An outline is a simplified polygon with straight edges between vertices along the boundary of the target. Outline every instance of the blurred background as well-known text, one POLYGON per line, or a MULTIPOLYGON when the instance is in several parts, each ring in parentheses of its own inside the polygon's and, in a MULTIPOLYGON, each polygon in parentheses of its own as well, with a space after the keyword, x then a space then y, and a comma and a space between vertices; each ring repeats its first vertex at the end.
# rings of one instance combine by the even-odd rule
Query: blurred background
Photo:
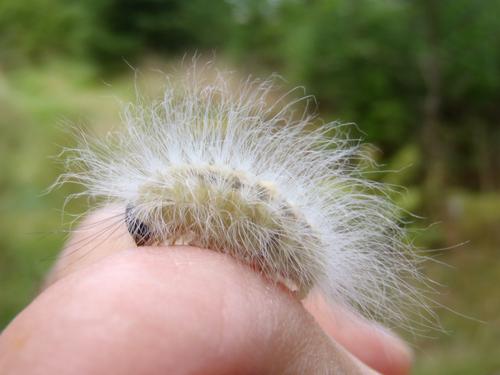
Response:
POLYGON ((189 0, 1 0, 0 5, 0 330, 33 298, 45 272, 50 267, 65 238, 60 212, 66 195, 76 189, 68 186, 46 195, 41 195, 63 169, 50 158, 74 142, 63 129, 68 123, 99 130, 119 124, 119 100, 134 100, 134 67, 141 71, 138 78, 142 86, 155 89, 159 84, 157 68, 167 72, 186 55, 201 54, 246 75, 266 77, 275 71, 285 78, 285 86, 304 85, 307 94, 315 94, 322 119, 356 123, 362 138, 378 147, 374 156, 384 169, 398 172, 377 174, 378 179, 408 188, 398 199, 401 206, 423 217, 410 225, 417 245, 432 250, 431 257, 448 265, 429 262, 423 271, 439 283, 437 301, 472 320, 443 308, 437 309, 444 331, 430 331, 423 336, 406 334, 416 353, 415 374, 500 374, 500 67, 500 0, 491 0, 189 0))

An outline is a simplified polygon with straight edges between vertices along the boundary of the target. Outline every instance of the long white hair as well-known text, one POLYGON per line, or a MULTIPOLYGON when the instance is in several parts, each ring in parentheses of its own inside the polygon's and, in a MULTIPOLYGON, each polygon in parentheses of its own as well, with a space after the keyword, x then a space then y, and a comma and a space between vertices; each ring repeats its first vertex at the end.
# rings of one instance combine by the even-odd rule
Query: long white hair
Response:
POLYGON ((277 96, 273 80, 262 81, 249 79, 235 84, 230 73, 217 73, 215 79, 206 79, 195 69, 191 69, 177 86, 167 81, 162 99, 127 105, 124 109, 123 128, 101 139, 92 139, 82 134, 78 148, 71 149, 66 160, 68 170, 59 181, 82 184, 86 190, 76 195, 85 195, 109 203, 118 203, 125 207, 122 217, 137 245, 190 244, 226 253, 261 272, 272 281, 284 283, 301 298, 313 288, 318 288, 328 301, 349 307, 371 318, 403 322, 407 305, 422 304, 423 299, 410 280, 419 279, 418 260, 405 236, 400 220, 400 210, 389 200, 385 186, 366 178, 364 167, 368 158, 361 143, 348 137, 344 126, 337 123, 322 124, 307 110, 308 99, 290 100, 291 95, 277 96))

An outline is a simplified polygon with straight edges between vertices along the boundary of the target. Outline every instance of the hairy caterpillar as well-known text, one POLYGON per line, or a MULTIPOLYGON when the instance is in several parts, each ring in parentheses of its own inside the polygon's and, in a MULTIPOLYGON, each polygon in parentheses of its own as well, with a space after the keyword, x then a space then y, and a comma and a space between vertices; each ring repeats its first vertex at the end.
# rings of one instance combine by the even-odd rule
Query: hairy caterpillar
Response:
POLYGON ((362 165, 367 159, 360 143, 345 136, 339 123, 317 124, 307 110, 299 111, 298 100, 287 101, 287 95, 274 100, 273 81, 247 80, 233 87, 229 74, 220 74, 211 82, 191 70, 176 88, 167 84, 162 99, 148 103, 129 104, 124 111, 124 127, 102 139, 92 139, 82 135, 78 148, 71 149, 66 162, 69 171, 62 176, 59 182, 72 182, 84 185, 85 191, 80 194, 125 206, 122 218, 137 245, 188 244, 226 253, 258 270, 275 282, 283 282, 301 299, 316 287, 330 301, 347 306, 371 318, 402 321, 405 307, 420 301, 419 293, 406 279, 419 277, 414 254, 404 239, 405 233, 399 222, 399 210, 387 197, 384 186, 365 178, 362 165))

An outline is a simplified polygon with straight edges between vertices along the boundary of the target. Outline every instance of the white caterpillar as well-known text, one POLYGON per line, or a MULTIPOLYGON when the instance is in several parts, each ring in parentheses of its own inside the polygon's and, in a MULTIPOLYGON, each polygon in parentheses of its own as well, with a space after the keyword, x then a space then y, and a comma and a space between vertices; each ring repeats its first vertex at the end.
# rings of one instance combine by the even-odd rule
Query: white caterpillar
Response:
POLYGON ((86 189, 82 194, 125 206, 124 220, 137 245, 190 244, 225 253, 256 268, 272 280, 284 282, 302 298, 313 288, 318 288, 328 300, 350 307, 371 318, 399 320, 406 305, 418 299, 418 292, 405 280, 419 275, 410 246, 404 240, 404 232, 398 222, 399 210, 386 196, 382 185, 364 178, 361 166, 366 158, 359 143, 342 135, 341 128, 337 123, 317 125, 307 113, 297 115, 297 100, 286 103, 286 97, 273 101, 273 84, 269 81, 246 81, 233 88, 228 74, 219 74, 213 82, 208 82, 192 70, 177 88, 168 84, 161 100, 146 104, 128 105, 124 112, 124 129, 111 133, 105 139, 88 141, 85 136, 67 160, 69 171, 60 180, 83 184, 86 189))

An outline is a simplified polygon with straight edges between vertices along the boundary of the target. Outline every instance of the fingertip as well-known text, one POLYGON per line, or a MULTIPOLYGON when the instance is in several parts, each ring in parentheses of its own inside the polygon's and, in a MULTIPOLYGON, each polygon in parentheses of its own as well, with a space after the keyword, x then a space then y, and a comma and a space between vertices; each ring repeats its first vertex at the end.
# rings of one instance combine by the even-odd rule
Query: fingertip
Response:
POLYGON ((377 323, 371 322, 341 306, 330 306, 319 293, 314 292, 304 301, 304 305, 327 334, 343 346, 364 363, 383 374, 392 375, 405 375, 410 373, 413 360, 413 354, 411 349, 404 341, 391 331, 377 323))

